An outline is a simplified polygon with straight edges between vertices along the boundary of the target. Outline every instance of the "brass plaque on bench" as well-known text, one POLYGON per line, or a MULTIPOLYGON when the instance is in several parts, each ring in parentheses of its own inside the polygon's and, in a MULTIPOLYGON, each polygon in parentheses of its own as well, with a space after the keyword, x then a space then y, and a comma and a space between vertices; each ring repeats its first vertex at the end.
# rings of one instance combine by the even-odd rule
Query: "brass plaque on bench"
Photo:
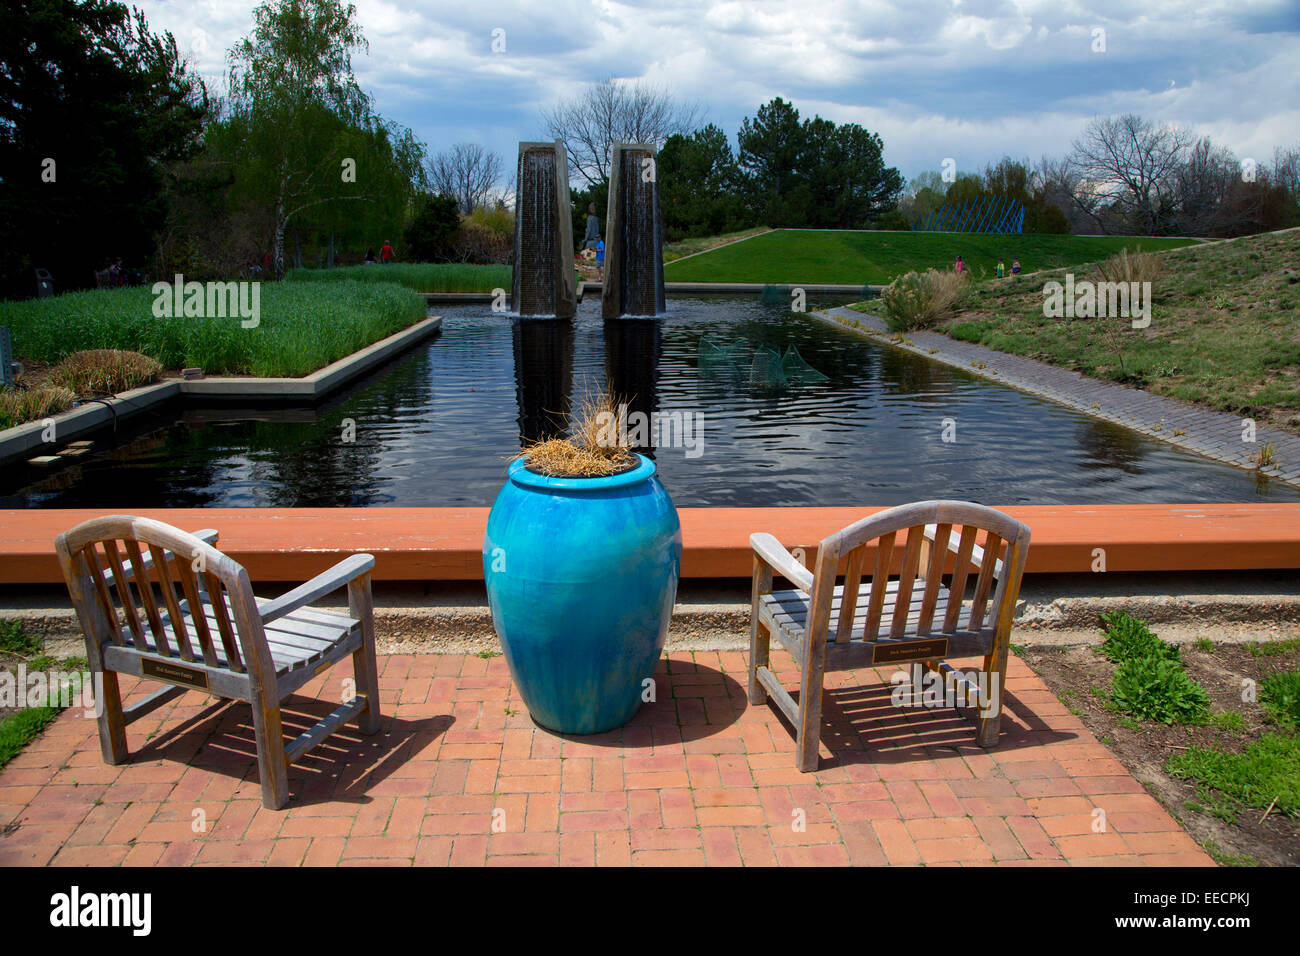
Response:
POLYGON ((147 677, 152 677, 197 688, 208 689, 208 674, 203 669, 147 658, 142 658, 141 663, 142 674, 147 677))
POLYGON ((880 643, 873 645, 872 665, 876 665, 910 661, 926 660, 946 657, 948 649, 948 638, 934 638, 928 639, 891 641, 887 643, 880 643))

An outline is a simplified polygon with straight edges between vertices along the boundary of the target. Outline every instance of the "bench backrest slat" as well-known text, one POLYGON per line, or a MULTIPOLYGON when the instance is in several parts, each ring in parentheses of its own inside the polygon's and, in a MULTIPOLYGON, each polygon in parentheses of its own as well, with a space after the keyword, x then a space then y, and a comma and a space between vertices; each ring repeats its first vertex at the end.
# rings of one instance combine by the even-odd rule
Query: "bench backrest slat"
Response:
POLYGON ((152 636, 152 646, 159 653, 165 656, 172 656, 166 638, 161 616, 155 599, 151 582, 138 541, 132 538, 125 538, 123 543, 128 555, 141 603, 149 623, 152 636))
POLYGON ((953 571, 950 580, 950 596, 943 623, 943 632, 953 632, 957 627, 960 613, 963 607, 963 600, 971 567, 971 559, 979 528, 967 524, 961 530, 953 571))
POLYGON ((218 628, 227 660, 234 671, 244 672, 244 665, 240 652, 239 643, 232 625, 222 582, 210 571, 205 571, 204 576, 205 586, 218 628))
MULTIPOLYGON (((875 587, 876 582, 888 582, 896 536, 896 532, 890 531, 880 537, 877 543, 876 561, 874 566, 868 612, 865 624, 865 632, 871 634, 878 633, 883 611, 886 587, 875 587)), ((848 640, 850 635, 845 635, 844 639, 848 640)))
POLYGON ((923 540, 922 551, 922 574, 925 584, 917 625, 917 634, 928 635, 931 631, 948 552, 948 544, 952 528, 951 522, 937 525, 933 541, 924 536, 929 529, 922 529, 923 540))
MULTIPOLYGON (((160 588, 167 612, 178 655, 187 662, 195 659, 190 643, 184 617, 177 599, 175 586, 169 565, 172 563, 161 547, 150 543, 149 550, 153 560, 153 567, 158 576, 160 588)), ((177 565, 184 566, 183 560, 177 565)), ((196 615, 202 612, 196 609, 196 615)))

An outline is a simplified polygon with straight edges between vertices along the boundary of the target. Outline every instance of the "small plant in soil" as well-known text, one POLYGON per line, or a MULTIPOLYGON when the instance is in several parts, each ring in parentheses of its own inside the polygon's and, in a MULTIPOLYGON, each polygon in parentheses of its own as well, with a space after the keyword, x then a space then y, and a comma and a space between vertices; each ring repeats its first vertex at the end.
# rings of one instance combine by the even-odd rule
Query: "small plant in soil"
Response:
POLYGON ((1168 724, 1203 724, 1209 720, 1209 697, 1205 690, 1189 676, 1179 661, 1150 655, 1122 661, 1115 669, 1112 697, 1119 709, 1138 718, 1168 724))
POLYGON ((1273 674, 1264 679, 1259 686, 1259 700, 1268 720, 1286 730, 1294 732, 1300 724, 1300 671, 1287 671, 1273 674))
POLYGON ((1153 656, 1163 659, 1178 660, 1179 654, 1177 647, 1159 639, 1144 622, 1121 611, 1101 615, 1106 637, 1101 648, 1103 654, 1111 661, 1117 663, 1133 658, 1153 656))
POLYGON ((37 639, 27 634, 23 622, 16 619, 0 621, 0 654, 8 654, 25 658, 37 654, 41 648, 37 639))
POLYGON ((1261 469, 1273 466, 1278 463, 1278 459, 1275 447, 1271 443, 1267 443, 1261 448, 1256 457, 1256 467, 1261 469))

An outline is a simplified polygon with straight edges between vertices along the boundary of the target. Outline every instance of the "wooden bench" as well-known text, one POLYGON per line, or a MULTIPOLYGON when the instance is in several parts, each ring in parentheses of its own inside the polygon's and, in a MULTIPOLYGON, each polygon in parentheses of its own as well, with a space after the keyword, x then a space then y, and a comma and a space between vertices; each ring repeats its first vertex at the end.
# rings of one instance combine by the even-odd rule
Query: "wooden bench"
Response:
POLYGON ((363 734, 379 730, 380 716, 371 588, 372 555, 357 554, 274 600, 256 599, 245 568, 214 547, 218 532, 207 530, 191 534, 155 520, 127 515, 91 519, 58 536, 54 545, 85 638, 90 670, 103 681, 99 728, 104 761, 115 765, 128 759, 125 726, 192 688, 251 704, 264 806, 280 810, 289 800, 287 768, 348 721, 356 720, 363 734), (281 701, 351 653, 358 693, 285 747, 280 712, 281 701), (123 708, 116 674, 131 674, 169 685, 130 707, 123 708), (313 609, 306 605, 346 585, 350 612, 344 614, 313 609))
POLYGON ((805 772, 817 769, 824 670, 828 669, 919 662, 962 684, 964 699, 978 704, 977 741, 983 748, 996 745, 1012 618, 1028 551, 1030 530, 1012 517, 981 505, 954 501, 927 501, 892 508, 855 523, 821 541, 812 573, 770 534, 752 534, 753 570, 748 701, 760 705, 770 697, 796 728, 796 767, 805 772), (772 637, 793 657, 801 672, 798 702, 783 688, 768 664, 772 637), (981 680, 973 682, 945 661, 947 657, 984 656, 981 680), (794 589, 773 590, 774 574, 794 583, 794 589), (845 583, 835 584, 842 563, 845 583), (890 579, 897 564, 899 577, 890 579))

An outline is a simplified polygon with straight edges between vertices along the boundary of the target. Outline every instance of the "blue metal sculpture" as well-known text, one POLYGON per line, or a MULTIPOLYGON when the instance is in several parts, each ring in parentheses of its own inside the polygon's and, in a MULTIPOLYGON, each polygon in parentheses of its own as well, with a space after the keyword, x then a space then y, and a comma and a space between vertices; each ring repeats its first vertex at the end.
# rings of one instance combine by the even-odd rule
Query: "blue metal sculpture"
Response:
POLYGON ((1014 198, 997 196, 969 199, 959 203, 948 203, 926 215, 918 217, 912 227, 913 231, 933 232, 1012 233, 1022 233, 1025 211, 1022 203, 1014 198))

